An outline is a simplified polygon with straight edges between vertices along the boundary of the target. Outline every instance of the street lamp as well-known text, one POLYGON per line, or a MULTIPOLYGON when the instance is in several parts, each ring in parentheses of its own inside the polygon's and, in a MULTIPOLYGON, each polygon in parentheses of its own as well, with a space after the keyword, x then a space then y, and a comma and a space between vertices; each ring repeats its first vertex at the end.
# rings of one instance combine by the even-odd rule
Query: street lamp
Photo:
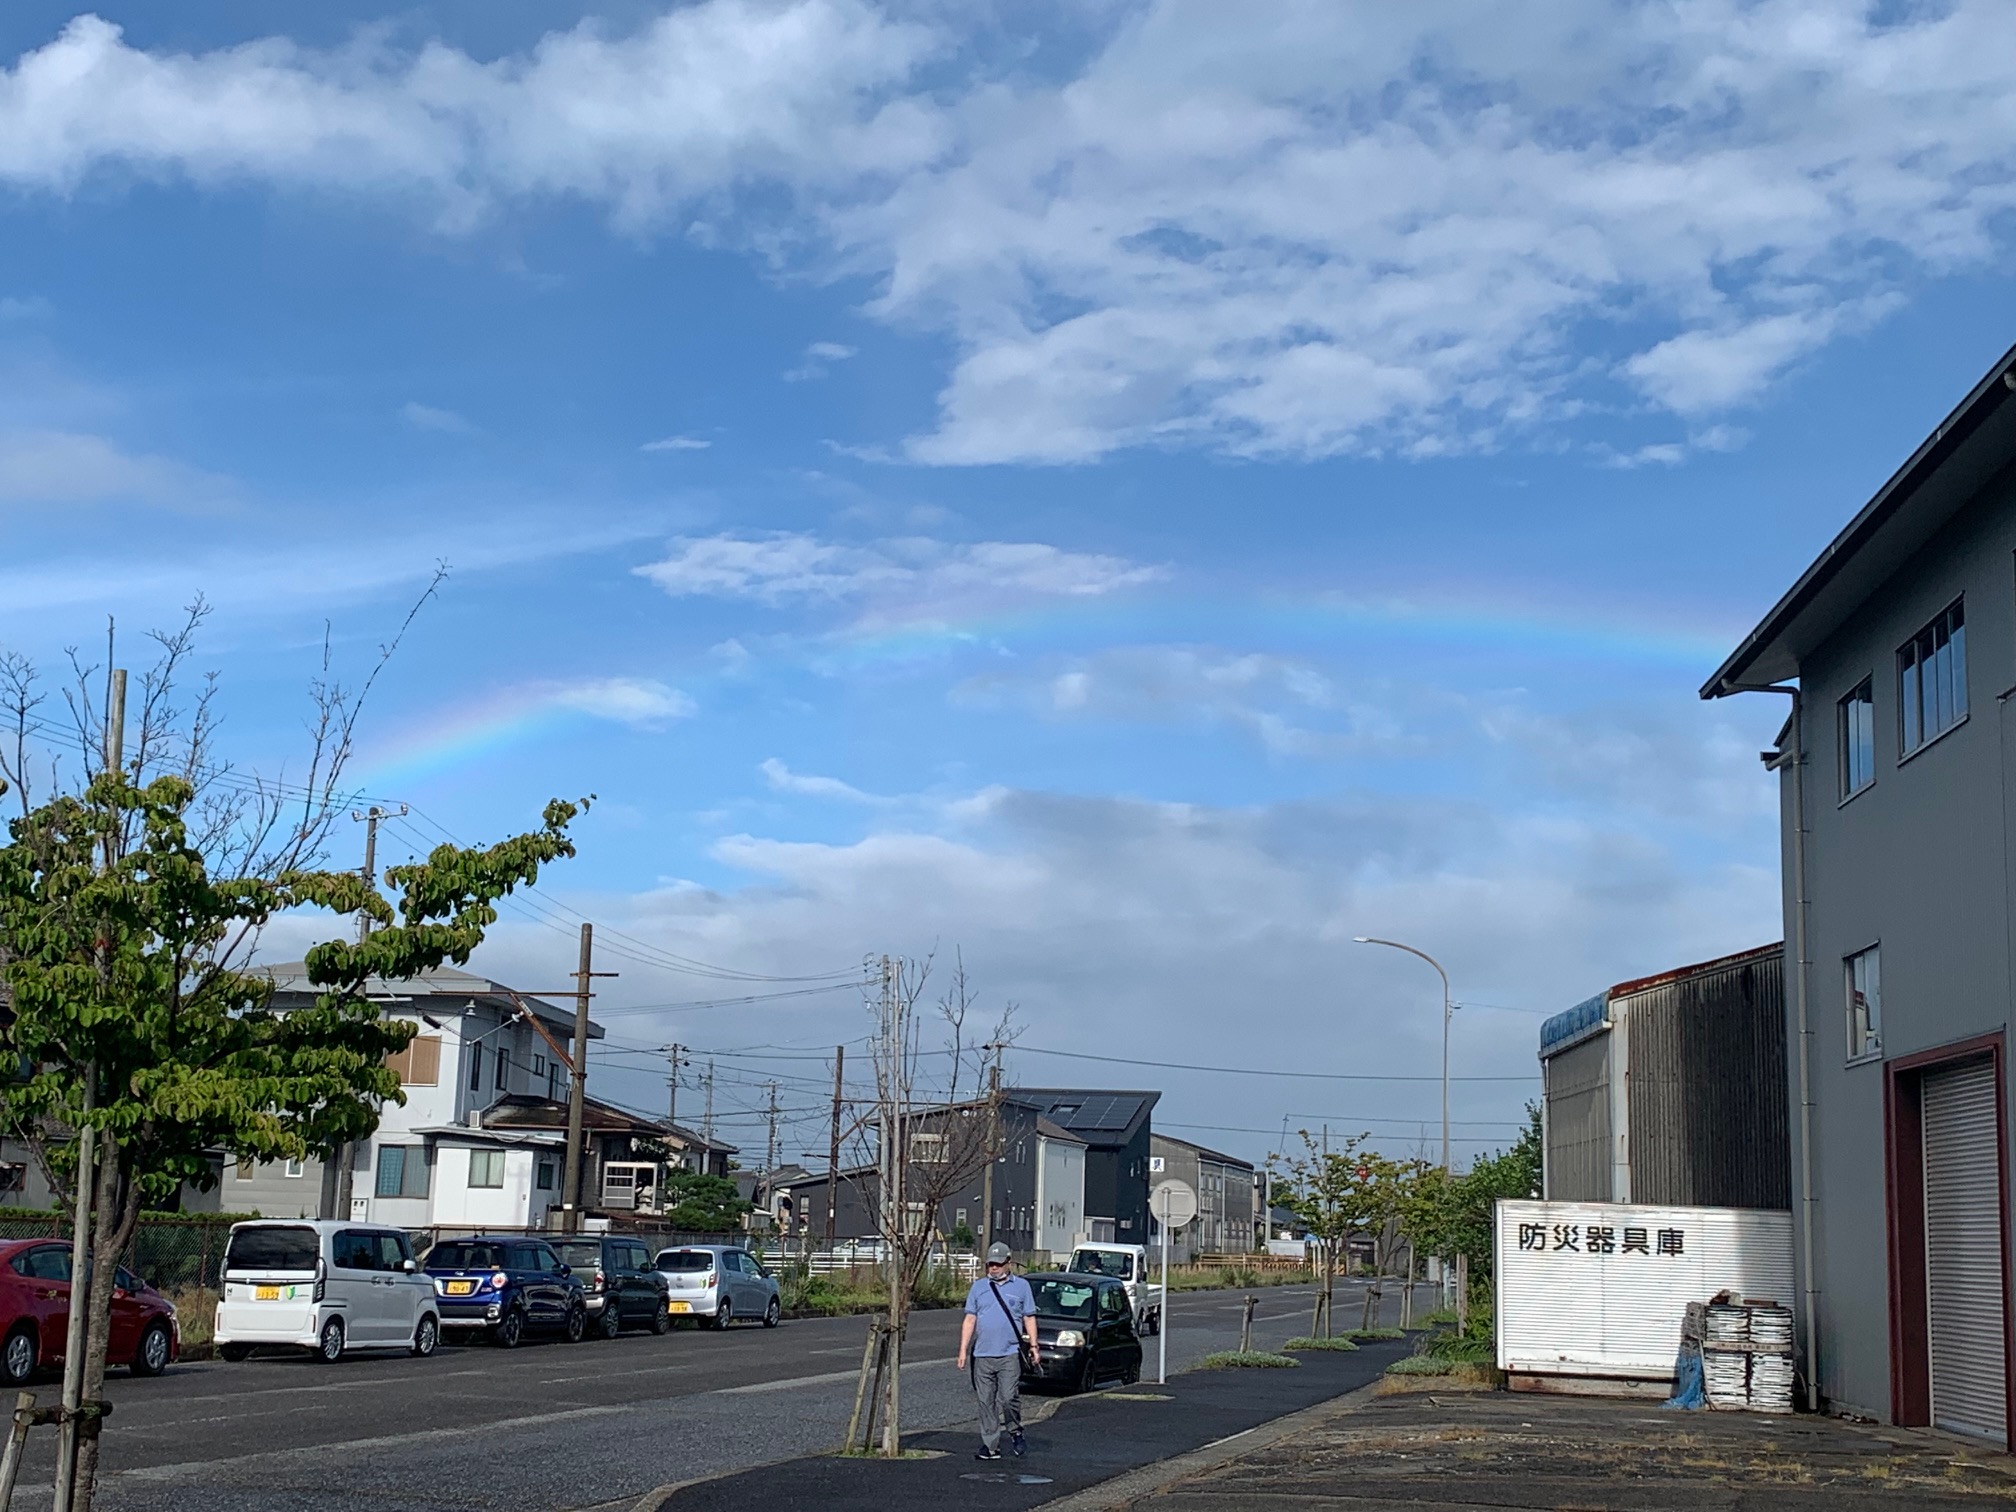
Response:
POLYGON ((1384 946, 1406 952, 1423 960, 1436 970, 1442 981, 1444 1001, 1442 1067, 1442 1169, 1446 1181, 1450 1175, 1451 1164, 1450 1145, 1449 1049, 1450 1043, 1450 1026, 1453 1010, 1447 973, 1433 957, 1414 947, 1395 941, 1369 937, 1354 937, 1354 942, 1384 946))

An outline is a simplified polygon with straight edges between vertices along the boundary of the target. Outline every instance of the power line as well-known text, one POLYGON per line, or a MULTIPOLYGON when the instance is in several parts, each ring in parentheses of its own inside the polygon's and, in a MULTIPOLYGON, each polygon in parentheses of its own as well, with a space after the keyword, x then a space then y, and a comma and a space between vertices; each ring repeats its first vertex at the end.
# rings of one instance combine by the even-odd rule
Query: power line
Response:
MULTIPOLYGON (((1055 1050, 1018 1044, 1013 1047, 1014 1052, 1105 1063, 1211 1073, 1335 1081, 1407 1082, 1442 1083, 1439 1076, 1355 1073, 1332 1073, 1176 1063, 1055 1050)), ((1458 1082, 1537 1082, 1541 1078, 1536 1073, 1522 1076, 1456 1076, 1449 1079, 1458 1082)))

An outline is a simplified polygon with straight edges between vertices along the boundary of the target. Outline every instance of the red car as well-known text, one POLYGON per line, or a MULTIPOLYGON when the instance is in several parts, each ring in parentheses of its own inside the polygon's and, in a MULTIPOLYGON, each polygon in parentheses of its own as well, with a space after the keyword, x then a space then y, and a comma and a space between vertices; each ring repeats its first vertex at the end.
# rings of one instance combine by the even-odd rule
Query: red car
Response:
MULTIPOLYGON (((61 1241, 31 1240, 0 1243, 0 1381, 10 1386, 23 1385, 38 1368, 60 1361, 65 1350, 71 1286, 71 1245, 61 1241)), ((117 1272, 111 1316, 107 1364, 129 1366, 135 1375, 161 1375, 179 1356, 179 1326, 173 1306, 160 1293, 122 1267, 117 1272)))

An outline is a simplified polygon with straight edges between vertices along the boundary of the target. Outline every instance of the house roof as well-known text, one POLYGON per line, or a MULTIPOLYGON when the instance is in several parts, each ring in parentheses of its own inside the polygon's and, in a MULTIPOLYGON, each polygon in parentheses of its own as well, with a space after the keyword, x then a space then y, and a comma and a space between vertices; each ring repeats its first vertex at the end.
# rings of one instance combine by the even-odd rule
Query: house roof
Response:
MULTIPOLYGON (((575 1012, 485 977, 446 966, 395 982, 373 977, 366 982, 366 993, 397 1008, 404 1006, 415 1012, 428 1011, 421 1001, 459 1000, 508 1013, 520 1000, 547 1025, 572 1034, 575 1012)), ((273 964, 252 968, 272 978, 276 997, 313 998, 319 990, 308 981, 306 964, 298 961, 273 964)), ((604 1028, 590 1020, 589 1038, 604 1038, 604 1028)))
POLYGON ((1046 1116, 1039 1114, 1034 1122, 1038 1134, 1044 1138, 1067 1143, 1087 1144, 1087 1140, 1056 1123, 1046 1116))
POLYGON ((1257 1169, 1251 1162, 1204 1147, 1192 1141, 1182 1139, 1160 1132, 1156 1132, 1151 1136, 1154 1142, 1181 1146, 1205 1160, 1250 1171, 1257 1169))
POLYGON ((1803 658, 1832 634, 1902 563, 1967 504, 1987 481, 2016 458, 2016 347, 2000 357, 1987 374, 1852 519, 1700 689, 1705 700, 1796 677, 1803 658))
POLYGON ((1617 984, 1543 1021, 1540 1029, 1541 1057, 1545 1060, 1582 1042, 1611 1027, 1610 1005, 1618 999, 1692 976, 1739 968, 1784 953, 1783 941, 1617 984))
POLYGON ((1108 1146, 1126 1143, 1150 1115, 1161 1094, 1154 1091, 1123 1091, 1057 1088, 1015 1088, 1006 1095, 1017 1103, 1034 1109, 1042 1116, 1083 1139, 1090 1146, 1108 1146))
MULTIPOLYGON (((568 1123, 569 1111, 567 1102, 532 1094, 507 1094, 498 1098, 482 1111, 482 1127, 503 1129, 564 1129, 568 1123)), ((627 1133, 660 1138, 670 1131, 665 1121, 645 1118, 594 1099, 583 1097, 583 1128, 590 1133, 627 1133)))

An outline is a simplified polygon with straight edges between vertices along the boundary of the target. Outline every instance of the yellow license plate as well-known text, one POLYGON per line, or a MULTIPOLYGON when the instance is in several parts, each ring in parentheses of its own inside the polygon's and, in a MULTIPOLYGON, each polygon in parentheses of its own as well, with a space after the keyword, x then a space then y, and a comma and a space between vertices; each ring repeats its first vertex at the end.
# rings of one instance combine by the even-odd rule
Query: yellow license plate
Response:
POLYGON ((684 1301, 669 1301, 668 1306, 668 1313, 686 1314, 692 1312, 691 1304, 684 1301))
POLYGON ((281 1293, 280 1287, 263 1285, 255 1287, 255 1301, 276 1301, 280 1299, 281 1293))
POLYGON ((445 1291, 448 1295, 463 1296, 471 1294, 474 1289, 474 1282, 466 1280, 452 1280, 446 1283, 445 1291))

